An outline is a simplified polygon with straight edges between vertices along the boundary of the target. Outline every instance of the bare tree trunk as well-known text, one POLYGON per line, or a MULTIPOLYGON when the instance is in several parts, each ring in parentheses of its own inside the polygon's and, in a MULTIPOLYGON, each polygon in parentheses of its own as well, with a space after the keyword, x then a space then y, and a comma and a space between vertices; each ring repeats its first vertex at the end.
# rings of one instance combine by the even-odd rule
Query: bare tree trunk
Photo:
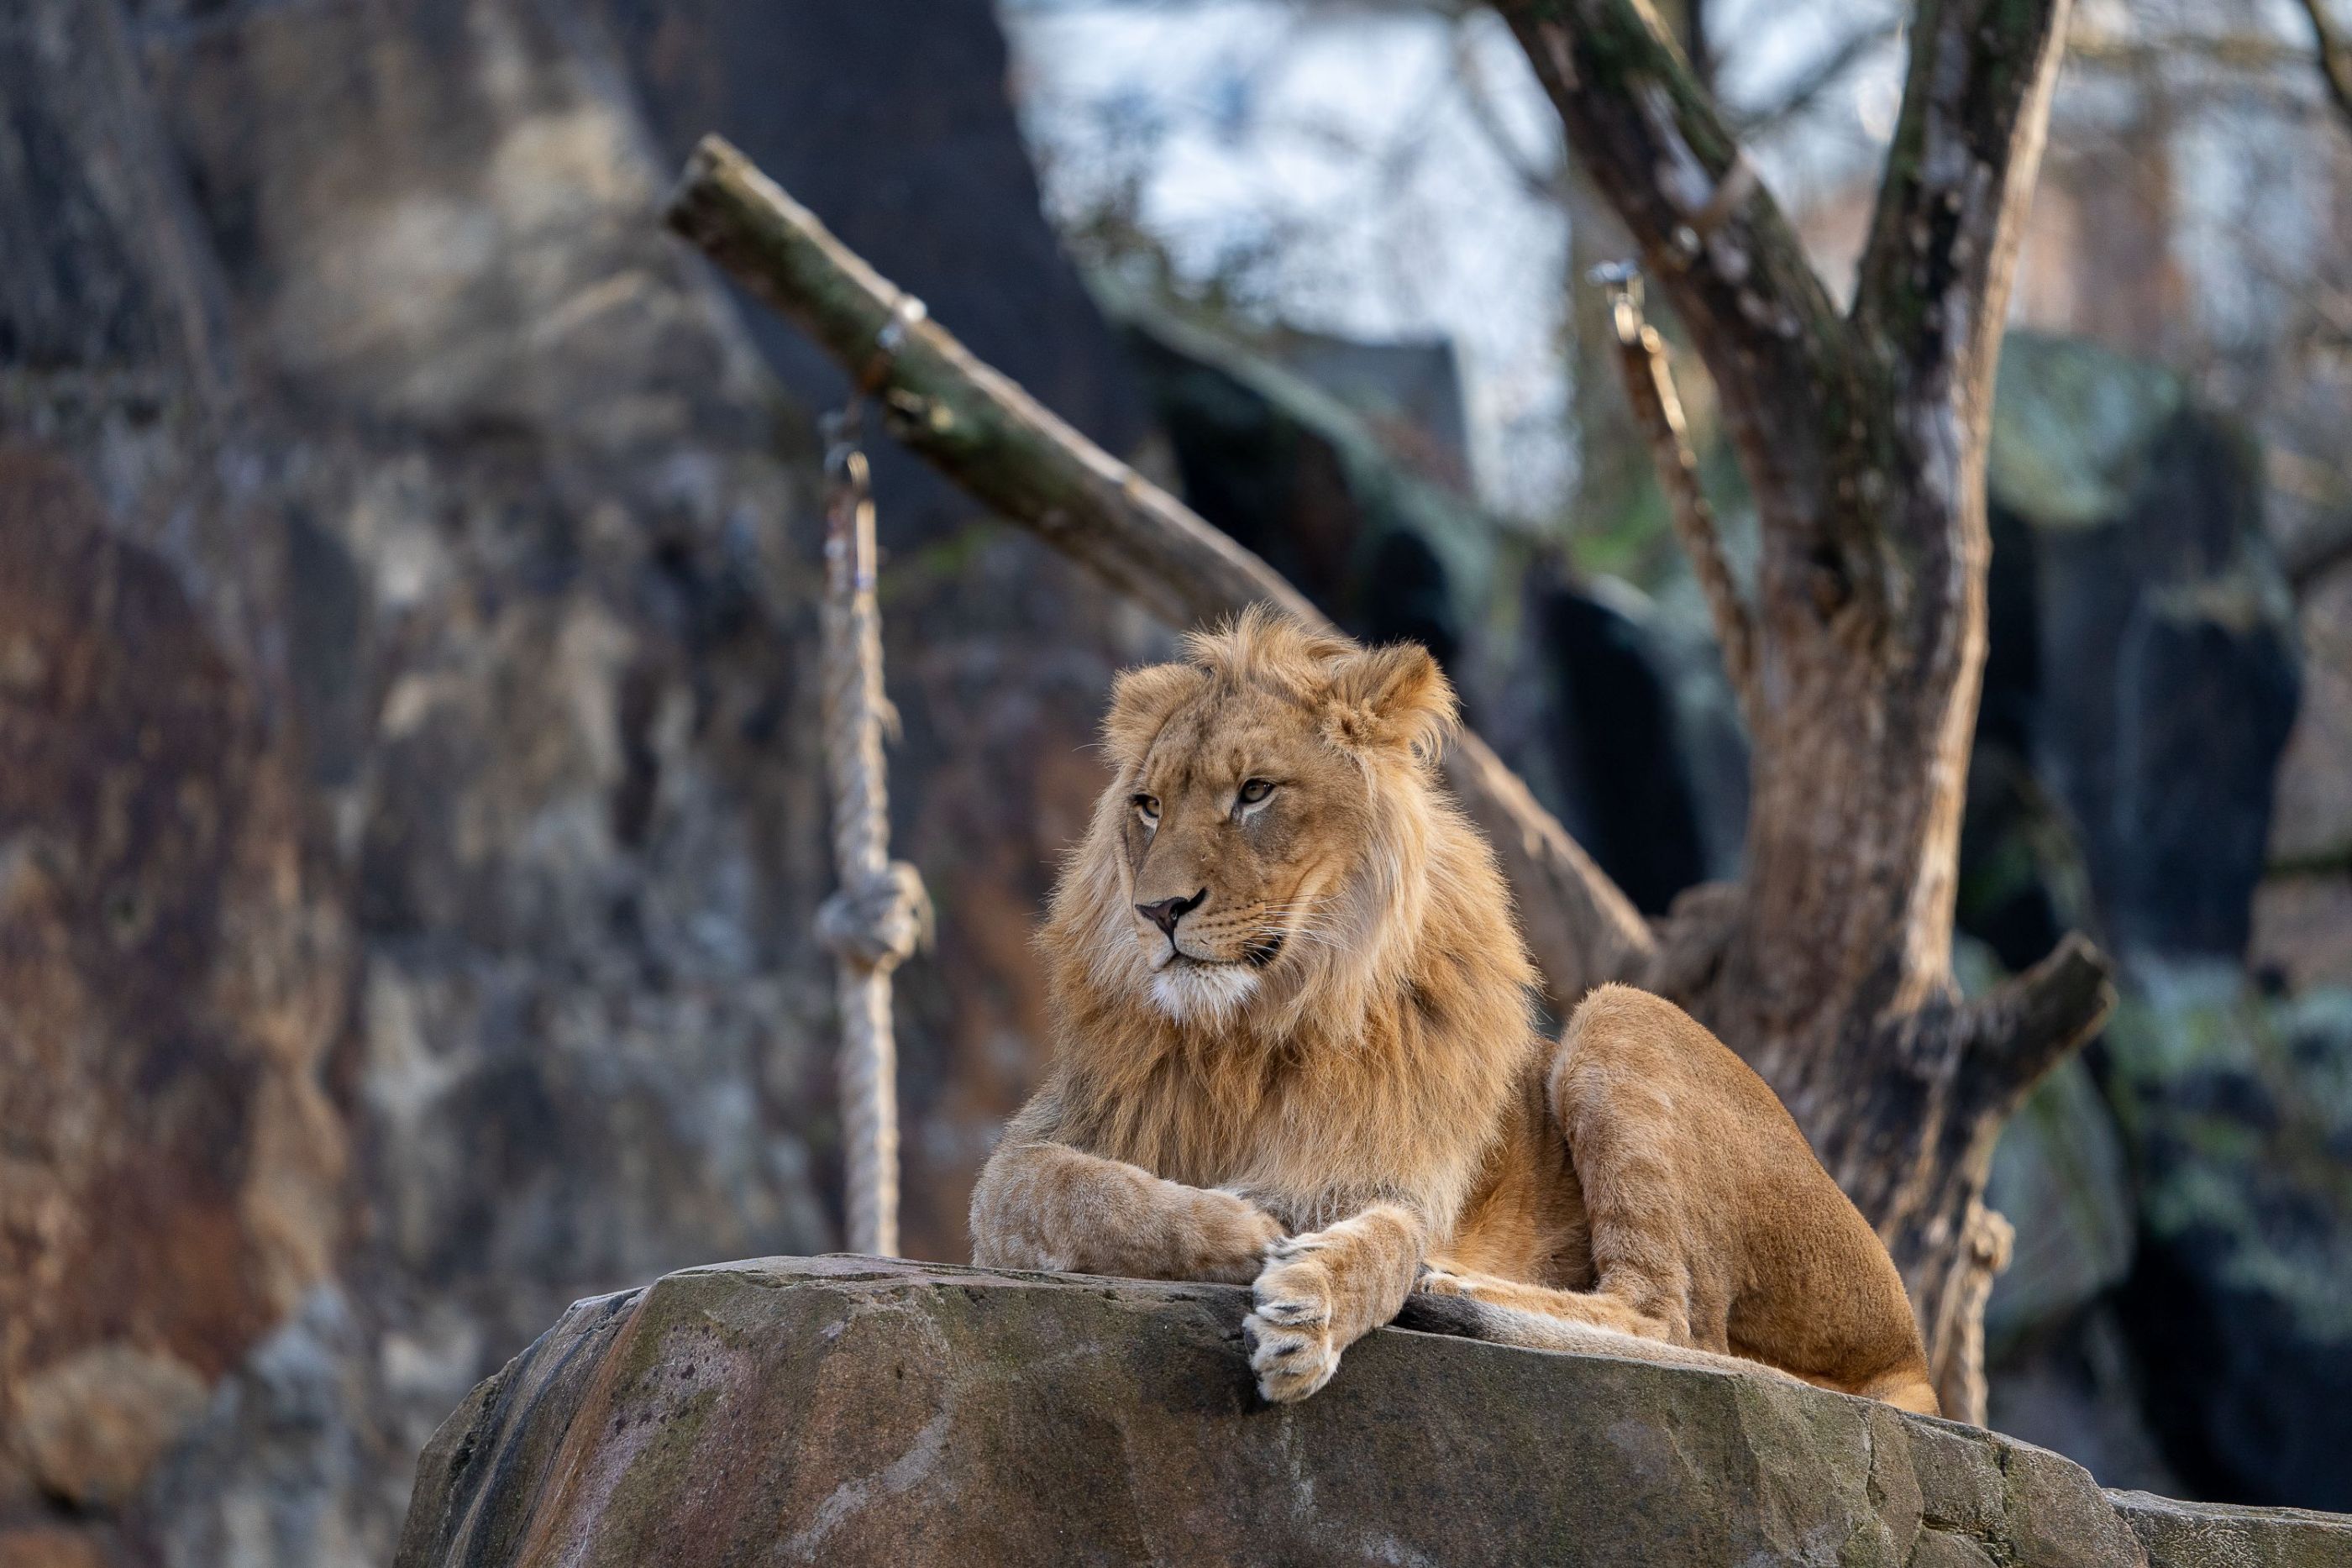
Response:
POLYGON ((2007 1251, 1980 1197, 1997 1130, 2034 1080, 2094 1027, 2110 1003, 2104 960, 2074 937, 2007 994, 1961 1006, 1949 970, 1958 823, 1985 648, 1985 454, 1993 371, 2022 215, 2030 199, 2063 39, 2067 0, 1922 0, 1914 21, 1909 80, 1850 316, 1841 316, 1703 88, 1635 0, 1505 0, 1502 7, 1563 118, 1573 148, 1629 229, 1717 383, 1722 415, 1756 498, 1762 543, 1753 608, 1738 629, 1754 648, 1751 797, 1746 878, 1736 892, 1695 900, 1655 977, 1744 1053, 1780 1092, 1830 1169, 1880 1229, 1905 1271, 1955 1414, 1981 1415, 1975 1339, 1987 1282, 2007 1251))

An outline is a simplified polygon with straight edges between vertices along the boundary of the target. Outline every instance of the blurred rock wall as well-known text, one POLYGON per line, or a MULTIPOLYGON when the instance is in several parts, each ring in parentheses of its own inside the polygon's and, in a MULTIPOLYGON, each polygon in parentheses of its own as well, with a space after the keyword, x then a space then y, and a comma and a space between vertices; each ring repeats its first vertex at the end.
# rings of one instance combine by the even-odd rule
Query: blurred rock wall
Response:
POLYGON ((2092 929, 2119 958, 2124 1002, 2102 1038, 2043 1087, 2002 1139, 1990 1198, 2019 1225, 2017 1259, 1989 1309, 1995 1422, 2080 1458, 2111 1484, 2163 1488, 2236 1501, 2352 1507, 2352 1186, 2343 1176, 2352 1142, 2352 996, 2336 959, 2348 935, 2320 909, 2281 908, 2273 894, 2301 845, 2326 841, 2351 779, 2328 738, 2343 727, 2341 652, 2330 653, 2325 598, 2296 603, 2264 523, 2259 456, 2238 425, 2194 403, 2169 374, 2080 342, 2014 334, 2002 365, 1990 479, 1995 549, 1992 646, 1964 839, 1961 923, 2009 968, 2033 960, 2067 925, 2092 929))
MULTIPOLYGON (((834 395, 805 361, 781 388, 755 325, 656 222, 663 187, 694 134, 730 132, 973 341, 1116 444, 1142 434, 1107 333, 1053 248, 1003 97, 1002 45, 983 2, 812 6, 478 0, 285 5, 252 0, 27 0, 0 23, 0 1562, 336 1564, 385 1561, 418 1448, 438 1418, 572 1300, 700 1260, 823 1249, 835 1237, 829 981, 806 933, 829 881, 814 734, 812 398, 834 395)), ((907 719, 894 803, 899 841, 942 904, 943 946, 902 973, 910 1251, 958 1260, 969 1174, 1034 1068, 1041 1013, 1026 937, 1049 866, 1098 785, 1086 742, 1111 669, 1149 643, 1055 562, 893 463, 881 480, 891 688, 907 719)))

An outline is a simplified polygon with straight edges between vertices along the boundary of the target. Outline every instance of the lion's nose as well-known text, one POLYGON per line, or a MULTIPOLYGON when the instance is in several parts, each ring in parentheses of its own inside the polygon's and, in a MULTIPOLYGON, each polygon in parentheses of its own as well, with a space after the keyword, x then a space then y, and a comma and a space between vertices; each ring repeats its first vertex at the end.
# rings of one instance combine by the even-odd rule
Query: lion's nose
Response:
POLYGON ((1204 902, 1208 891, 1204 888, 1188 898, 1172 897, 1150 904, 1139 904, 1135 906, 1139 913, 1150 919, 1173 941, 1179 921, 1204 902))

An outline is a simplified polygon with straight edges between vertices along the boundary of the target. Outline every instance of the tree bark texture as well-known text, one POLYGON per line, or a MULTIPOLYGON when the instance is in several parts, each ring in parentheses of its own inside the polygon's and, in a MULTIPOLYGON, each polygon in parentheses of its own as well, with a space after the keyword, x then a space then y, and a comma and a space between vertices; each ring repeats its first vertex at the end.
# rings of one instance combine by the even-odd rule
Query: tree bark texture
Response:
MULTIPOLYGON (((1706 359, 1764 518, 1764 555, 1753 606, 1719 602, 1749 637, 1757 788, 1745 883, 1693 890, 1654 928, 1475 735, 1449 758, 1449 779, 1504 859, 1537 959, 1558 1002, 1606 979, 1632 980, 1687 1004, 1764 1072, 1905 1269, 1953 1414, 1981 1416, 1975 1325, 1999 1254, 1980 1194, 1998 1127, 2041 1073, 2091 1030, 2111 1003, 2105 960, 2077 937, 1994 996, 1962 1004, 1949 966, 1958 813, 1985 639, 1983 453, 1997 323, 2056 57, 2058 5, 1927 6, 1877 234, 1861 306, 1843 318, 1673 47, 1622 0, 1570 7, 1507 6, 1588 162, 1706 359)), ((991 371, 723 141, 699 147, 670 206, 670 224, 803 327, 883 401, 892 433, 973 494, 1175 622, 1213 617, 1256 600, 1322 619, 1280 576, 991 371)))
POLYGON ((1696 902, 1664 980, 1772 1082, 1835 1176, 1880 1228, 1905 1270, 1955 1413, 1981 1415, 1973 1338, 1987 1281, 2004 1252, 1979 1199, 1999 1126, 2035 1079, 2095 1026, 2109 1004, 2104 959, 2074 937, 2003 995, 1959 1004, 1950 969, 1958 822, 1986 643, 1985 457, 1992 378, 2020 230, 2033 183, 2063 42, 2067 0, 1924 0, 1914 19, 1907 84, 1850 312, 1841 314, 1686 61, 1633 0, 1508 0, 1501 6, 1562 118, 1571 146, 1633 235, 1644 267, 1681 319, 1717 386, 1726 426, 1756 499, 1761 543, 1752 608, 1752 791, 1745 878, 1736 892, 1696 902))

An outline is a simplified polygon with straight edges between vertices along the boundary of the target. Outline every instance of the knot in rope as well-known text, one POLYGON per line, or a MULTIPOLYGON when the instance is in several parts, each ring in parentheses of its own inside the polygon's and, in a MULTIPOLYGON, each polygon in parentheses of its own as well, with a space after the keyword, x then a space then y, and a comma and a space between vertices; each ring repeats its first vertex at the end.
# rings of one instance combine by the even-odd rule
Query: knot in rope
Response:
POLYGON ((877 874, 835 892, 820 904, 814 926, 819 943, 841 961, 874 972, 887 973, 929 942, 933 932, 933 908, 914 865, 893 860, 877 874))

